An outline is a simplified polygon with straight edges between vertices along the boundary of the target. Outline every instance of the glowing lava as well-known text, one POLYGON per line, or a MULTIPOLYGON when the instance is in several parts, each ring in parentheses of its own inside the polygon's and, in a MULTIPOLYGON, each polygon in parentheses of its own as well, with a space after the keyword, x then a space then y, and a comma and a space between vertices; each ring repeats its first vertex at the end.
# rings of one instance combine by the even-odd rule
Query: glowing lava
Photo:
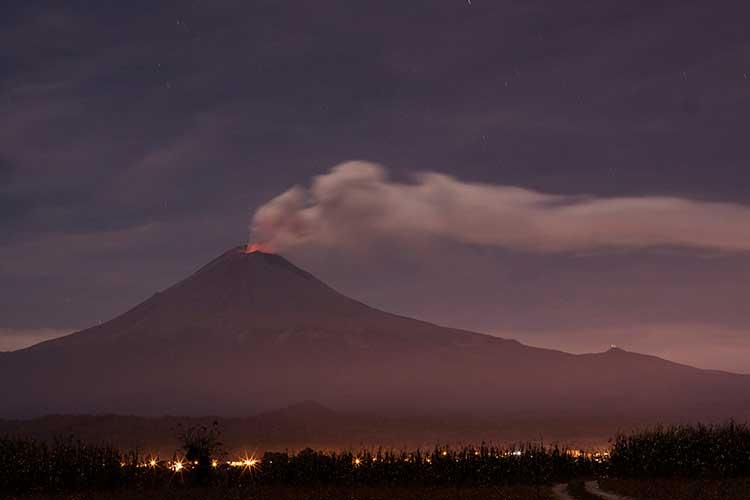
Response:
POLYGON ((245 251, 245 253, 252 253, 257 252, 270 253, 270 248, 262 243, 259 243, 255 242, 257 243, 252 243, 247 245, 245 251))

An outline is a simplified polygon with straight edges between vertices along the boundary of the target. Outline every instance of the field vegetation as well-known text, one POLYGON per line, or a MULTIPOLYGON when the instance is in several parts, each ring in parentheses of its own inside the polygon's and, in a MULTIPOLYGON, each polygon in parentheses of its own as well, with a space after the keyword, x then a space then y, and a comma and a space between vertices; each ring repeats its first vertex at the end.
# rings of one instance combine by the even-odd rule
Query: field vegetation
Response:
POLYGON ((306 449, 294 454, 284 453, 267 453, 261 458, 248 456, 233 460, 210 459, 205 469, 202 453, 193 451, 194 461, 188 461, 183 454, 167 460, 135 453, 122 454, 114 448, 94 446, 70 439, 49 443, 16 439, 0 439, 0 491, 13 494, 32 493, 58 493, 83 491, 142 490, 169 488, 210 487, 248 491, 258 487, 298 486, 303 487, 391 487, 492 488, 516 486, 534 487, 567 480, 578 475, 594 473, 597 463, 588 456, 576 456, 558 448, 551 449, 532 444, 511 448, 484 446, 457 450, 437 447, 430 451, 398 452, 390 450, 363 450, 359 452, 322 452, 306 449))
POLYGON ((261 456, 228 457, 221 452, 217 428, 201 427, 180 432, 184 447, 168 458, 143 455, 137 451, 123 452, 111 446, 92 446, 72 438, 41 441, 18 438, 0 438, 0 498, 10 498, 133 499, 137 498, 226 499, 323 499, 394 500, 405 498, 467 498, 548 499, 550 484, 570 482, 569 493, 580 499, 588 498, 582 486, 583 479, 599 478, 601 486, 634 498, 750 500, 750 427, 732 422, 723 425, 658 427, 615 437, 608 452, 594 454, 531 443, 512 447, 486 445, 456 449, 444 447, 409 452, 380 449, 372 450, 325 452, 306 449, 296 453, 268 452, 261 456))
POLYGON ((600 485, 604 488, 634 498, 660 500, 750 500, 750 429, 747 425, 730 422, 723 425, 700 425, 659 427, 617 437, 613 443, 608 469, 608 477, 600 480, 600 485))
POLYGON ((750 428, 745 424, 731 422, 721 425, 691 425, 660 427, 645 430, 628 435, 620 435, 615 438, 612 447, 608 470, 611 476, 623 478, 669 478, 720 479, 750 477, 750 428))

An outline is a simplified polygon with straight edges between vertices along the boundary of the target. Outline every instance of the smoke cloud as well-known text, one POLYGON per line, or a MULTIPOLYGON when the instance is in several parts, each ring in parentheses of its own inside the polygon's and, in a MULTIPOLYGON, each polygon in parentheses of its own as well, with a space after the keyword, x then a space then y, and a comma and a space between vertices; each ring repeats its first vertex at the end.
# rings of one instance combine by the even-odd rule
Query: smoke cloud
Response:
POLYGON ((390 180, 385 168, 373 163, 353 161, 334 166, 327 174, 314 177, 309 188, 295 186, 259 208, 252 217, 251 240, 264 248, 280 251, 303 245, 347 247, 367 244, 379 239, 443 238, 460 242, 534 252, 560 252, 605 249, 632 249, 662 246, 676 246, 729 251, 750 251, 750 207, 731 203, 703 202, 684 198, 659 196, 610 198, 548 194, 518 187, 464 182, 444 174, 425 172, 414 175, 411 183, 390 180))

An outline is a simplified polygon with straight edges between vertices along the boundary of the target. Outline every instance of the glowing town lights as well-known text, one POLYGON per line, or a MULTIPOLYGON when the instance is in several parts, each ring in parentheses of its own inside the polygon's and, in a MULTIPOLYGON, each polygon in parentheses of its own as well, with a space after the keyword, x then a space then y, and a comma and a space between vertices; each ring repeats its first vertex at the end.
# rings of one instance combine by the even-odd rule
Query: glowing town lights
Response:
MULTIPOLYGON (((373 467, 388 467, 400 462, 422 465, 430 470, 434 459, 437 466, 452 462, 460 463, 464 462, 469 465, 476 464, 481 460, 489 460, 496 459, 517 462, 517 457, 535 458, 537 454, 536 449, 468 448, 451 451, 447 448, 435 450, 425 456, 421 453, 396 455, 387 453, 373 456, 370 452, 365 451, 358 457, 349 454, 352 466, 352 473, 358 473, 353 469, 373 467)), ((131 469, 149 468, 155 471, 164 468, 182 476, 201 472, 201 463, 214 469, 221 470, 228 468, 237 468, 240 474, 255 475, 263 465, 271 465, 271 460, 262 460, 250 454, 246 454, 233 461, 210 459, 206 462, 187 460, 185 458, 159 461, 159 457, 154 455, 146 455, 143 461, 126 461, 118 462, 122 468, 131 469)), ((585 459, 599 464, 608 462, 611 456, 610 452, 605 450, 593 451, 565 449, 560 452, 574 460, 585 459)))
POLYGON ((242 467, 246 468, 251 469, 255 468, 260 462, 260 460, 253 457, 246 457, 236 461, 228 461, 227 464, 231 467, 242 467))

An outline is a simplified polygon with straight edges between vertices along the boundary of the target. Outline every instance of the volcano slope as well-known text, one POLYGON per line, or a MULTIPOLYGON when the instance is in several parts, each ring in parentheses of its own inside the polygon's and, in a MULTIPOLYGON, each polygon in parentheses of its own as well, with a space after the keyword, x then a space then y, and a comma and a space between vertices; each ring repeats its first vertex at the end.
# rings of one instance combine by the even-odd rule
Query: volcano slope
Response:
POLYGON ((601 353, 578 355, 526 346, 516 341, 443 327, 377 310, 343 295, 279 255, 260 252, 247 253, 244 246, 231 249, 184 280, 106 323, 0 357, 0 417, 23 418, 55 413, 94 414, 111 413, 145 415, 247 415, 312 399, 334 409, 395 416, 446 415, 506 419, 585 418, 668 420, 746 418, 750 413, 750 377, 693 368, 650 356, 614 349, 601 353))

